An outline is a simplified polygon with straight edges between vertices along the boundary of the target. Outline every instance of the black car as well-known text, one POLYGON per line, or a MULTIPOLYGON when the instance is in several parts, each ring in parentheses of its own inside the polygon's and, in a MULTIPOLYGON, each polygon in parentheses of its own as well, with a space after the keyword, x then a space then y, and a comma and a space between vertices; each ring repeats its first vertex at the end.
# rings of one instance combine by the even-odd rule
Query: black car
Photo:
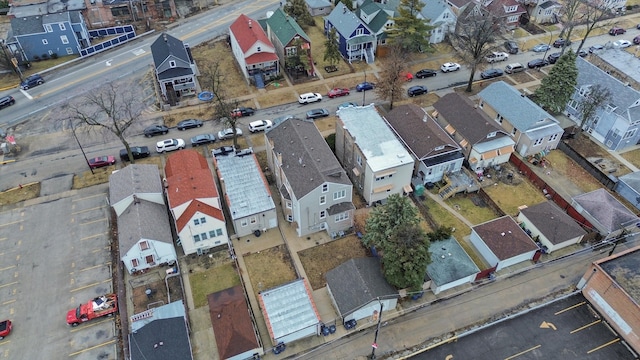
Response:
POLYGON ((505 41, 504 46, 508 53, 513 54, 517 54, 519 50, 517 43, 514 41, 505 41))
POLYGON ((227 154, 235 152, 235 148, 232 146, 222 146, 222 147, 215 149, 212 152, 214 156, 223 155, 227 155, 227 154))
MULTIPOLYGON (((132 146, 130 148, 134 159, 138 159, 147 157, 151 154, 147 146, 132 146)), ((122 161, 129 161, 129 156, 127 152, 126 147, 125 149, 121 149, 119 154, 122 161)))
POLYGON ((527 66, 531 69, 538 68, 548 65, 548 63, 546 60, 539 58, 538 59, 534 59, 528 62, 527 66))
POLYGON ((571 41, 567 39, 566 40, 562 38, 558 38, 553 42, 553 46, 556 48, 560 48, 564 46, 569 46, 571 43, 571 41))
POLYGON ((592 53, 596 51, 603 50, 605 46, 597 44, 596 45, 590 46, 588 50, 589 53, 592 53))
POLYGON ((424 94, 428 92, 428 89, 424 86, 417 85, 419 86, 414 86, 410 87, 407 91, 408 96, 411 97, 424 94))
POLYGON ((217 140, 216 139, 215 135, 211 134, 201 134, 193 137, 190 140, 192 147, 197 147, 195 146, 203 145, 215 142, 217 140))
POLYGON ((233 110, 232 111, 232 116, 236 117, 240 117, 251 116, 255 113, 254 109, 250 107, 239 107, 233 110))
POLYGON ((144 134, 146 137, 150 137, 158 135, 162 135, 167 134, 169 130, 166 126, 162 125, 154 125, 148 127, 144 129, 144 134))
POLYGON ((580 49, 580 51, 578 53, 579 56, 582 57, 586 57, 588 54, 589 53, 585 50, 584 49, 580 49))
POLYGON ((200 120, 194 119, 189 119, 181 121, 177 124, 177 129, 182 131, 188 129, 201 127, 204 123, 200 120))
POLYGON ((558 52, 550 54, 547 58, 547 60, 549 64, 555 64, 561 55, 561 53, 559 52, 558 52))
POLYGON ((15 103, 15 99, 12 96, 8 95, 10 96, 5 96, 0 98, 0 109, 6 107, 13 105, 15 103))
POLYGON ((32 87, 43 84, 44 80, 39 74, 35 74, 28 77, 23 81, 21 82, 20 87, 21 89, 26 90, 27 90, 32 87))
POLYGON ((491 68, 493 69, 488 69, 482 72, 480 75, 482 79, 488 79, 498 77, 503 75, 503 71, 499 69, 495 68, 491 68))
POLYGON ((437 76, 437 72, 436 70, 428 69, 422 69, 417 72, 416 71, 415 77, 420 78, 433 77, 437 76))
POLYGON ((321 108, 319 109, 315 109, 309 110, 306 114, 306 118, 309 119, 313 119, 330 116, 329 115, 329 111, 327 109, 321 108))

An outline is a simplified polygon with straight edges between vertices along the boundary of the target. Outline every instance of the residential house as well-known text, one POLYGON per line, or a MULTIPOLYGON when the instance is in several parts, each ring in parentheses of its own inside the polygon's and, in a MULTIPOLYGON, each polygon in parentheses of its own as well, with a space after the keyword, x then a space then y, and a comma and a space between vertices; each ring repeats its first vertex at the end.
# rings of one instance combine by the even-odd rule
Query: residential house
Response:
POLYGON ((257 329, 254 325, 254 320, 242 285, 238 285, 233 287, 207 295, 211 320, 217 351, 220 359, 229 360, 242 360, 255 358, 264 355, 257 329))
POLYGON ((626 11, 627 0, 589 0, 588 3, 590 3, 594 6, 602 6, 607 9, 608 9, 617 14, 624 14, 626 11))
POLYGON ((436 111, 432 114, 435 120, 460 146, 464 154, 470 169, 480 173, 486 168, 508 162, 511 155, 515 148, 515 143, 511 137, 481 110, 467 97, 454 92, 443 96, 433 105, 436 111))
POLYGON ((339 2, 330 14, 324 18, 324 33, 329 34, 330 29, 335 28, 338 39, 338 45, 340 52, 345 59, 350 63, 354 61, 365 61, 368 63, 373 63, 375 59, 375 53, 377 44, 377 40, 375 35, 361 19, 341 2, 339 2))
POLYGON ((561 17, 562 8, 561 4, 557 2, 552 0, 542 1, 537 3, 532 13, 532 20, 539 24, 553 24, 558 23, 561 17))
POLYGON ((595 139, 605 145, 608 149, 618 151, 634 145, 640 142, 640 102, 640 92, 606 73, 594 65, 579 57, 576 61, 578 71, 577 86, 565 110, 569 117, 580 126, 582 119, 580 104, 584 99, 588 98, 591 87, 597 84, 609 91, 611 95, 608 103, 597 109, 593 120, 583 123, 581 127, 595 139))
POLYGON ((640 172, 636 171, 619 177, 614 190, 637 209, 640 210, 640 172))
POLYGON ((347 231, 353 226, 353 210, 352 195, 353 187, 349 178, 313 122, 292 118, 283 121, 265 133, 268 163, 275 180, 286 221, 292 223, 298 236, 302 237, 323 230, 332 235, 347 231))
POLYGON ((556 119, 515 88, 502 81, 498 81, 490 84, 478 94, 480 101, 478 106, 491 118, 499 124, 516 142, 516 151, 524 157, 556 149, 564 131, 556 119))
POLYGON ((275 48, 258 22, 242 14, 229 27, 231 50, 241 70, 246 78, 253 80, 257 87, 260 83, 264 87, 264 79, 271 79, 279 75, 278 56, 275 51, 275 48))
POLYGON ((332 9, 332 3, 328 0, 305 0, 306 5, 309 12, 311 16, 315 17, 316 16, 322 16, 326 15, 330 13, 332 9))
MULTIPOLYGON (((475 3, 471 0, 446 0, 447 5, 457 17, 465 16, 464 15, 465 10, 468 11, 469 7, 470 9, 474 5, 468 6, 475 3)), ((479 3, 478 6, 479 8, 479 3)))
POLYGON ((613 238, 619 235, 627 228, 635 228, 640 219, 609 193, 606 189, 601 188, 591 192, 579 195, 572 198, 571 204, 577 212, 587 219, 594 227, 604 238, 613 238))
POLYGON ((377 41, 377 45, 383 45, 386 43, 387 35, 387 30, 392 27, 394 23, 393 18, 397 16, 397 12, 396 10, 399 5, 399 0, 391 0, 382 2, 378 2, 371 0, 366 0, 355 10, 355 14, 375 36, 377 41))
POLYGON ((166 33, 162 33, 150 46, 154 63, 155 73, 163 99, 171 105, 175 105, 182 97, 195 94, 196 90, 196 81, 197 69, 188 44, 183 43, 182 41, 166 33))
POLYGON ((427 266, 426 273, 429 279, 423 287, 431 289, 435 295, 444 291, 473 282, 480 271, 478 267, 454 237, 450 238, 432 242, 429 247, 429 252, 431 255, 431 263, 427 266))
POLYGON ((482 0, 482 6, 497 19, 498 22, 508 29, 514 29, 518 27, 520 23, 519 21, 521 16, 527 12, 524 6, 516 0, 482 0))
POLYGON ((419 16, 429 20, 429 25, 433 27, 430 33, 429 43, 434 44, 443 42, 448 34, 454 32, 457 21, 457 17, 453 10, 447 4, 444 0, 422 0, 424 5, 419 16))
POLYGON ((401 143, 378 112, 374 104, 366 106, 348 107, 337 110, 335 151, 336 156, 357 188, 361 193, 368 205, 376 203, 385 203, 388 196, 395 194, 406 195, 412 191, 411 180, 415 161, 401 143))
POLYGON ((420 106, 413 104, 406 104, 394 108, 385 117, 388 124, 416 160, 413 175, 419 184, 424 185, 442 180, 445 173, 459 172, 463 166, 464 156, 461 148, 420 106))
POLYGON ((120 257, 125 267, 130 274, 164 264, 174 264, 177 258, 173 242, 172 235, 163 194, 163 190, 158 169, 156 165, 144 165, 132 164, 112 174, 109 178, 109 202, 117 215, 118 237, 118 242, 120 257))
POLYGON ((399 295, 397 290, 387 282, 383 275, 379 259, 372 257, 353 258, 330 270, 326 274, 327 290, 334 306, 343 323, 351 320, 372 319, 377 319, 381 312, 390 311, 396 308, 399 295))
POLYGON ((213 161, 235 232, 238 237, 263 232, 277 227, 277 214, 275 205, 266 179, 260 168, 257 158, 250 148, 239 152, 221 155, 214 155, 213 161))
POLYGON ((197 11, 197 7, 193 6, 189 7, 185 6, 181 7, 179 15, 175 0, 167 0, 163 1, 157 0, 116 0, 102 1, 90 0, 85 2, 86 6, 85 14, 88 22, 92 28, 109 27, 116 26, 146 19, 157 20, 166 20, 176 19, 182 16, 187 16, 192 12, 197 11))
POLYGON ((166 177, 165 181, 166 195, 178 237, 177 241, 182 247, 186 255, 195 254, 200 255, 207 252, 212 248, 229 244, 229 237, 227 232, 218 189, 206 159, 198 152, 194 150, 181 150, 171 155, 166 159, 165 172, 166 177))
POLYGON ((527 261, 536 261, 540 255, 539 248, 535 243, 513 219, 509 216, 505 216, 474 226, 470 238, 471 242, 490 267, 496 267, 495 271, 527 261))
POLYGON ((268 38, 274 46, 281 65, 286 68, 287 58, 293 55, 299 54, 301 61, 308 64, 310 69, 308 75, 313 75, 313 61, 311 53, 311 42, 310 38, 293 18, 285 14, 281 7, 275 10, 272 15, 267 18, 266 23, 266 31, 268 38), (298 54, 299 48, 304 53, 298 54))
POLYGON ((131 316, 131 331, 128 336, 128 349, 131 360, 169 360, 177 359, 192 360, 193 356, 186 319, 185 307, 182 301, 176 301, 168 304, 159 306, 131 316))
POLYGON ((300 339, 312 336, 319 335, 321 322, 317 309, 314 302, 311 289, 306 280, 307 279, 298 279, 291 282, 269 289, 260 292, 258 296, 261 309, 273 344, 283 343, 287 344, 300 339))
POLYGON ((623 83, 635 89, 640 89, 640 68, 633 65, 637 57, 635 51, 631 52, 627 51, 623 48, 617 48, 610 46, 605 46, 605 51, 597 51, 589 56, 589 62, 613 77, 619 80, 623 83))
POLYGON ((529 207, 522 208, 518 214, 517 221, 520 225, 531 237, 539 242, 544 252, 549 253, 574 244, 580 243, 587 232, 567 214, 554 203, 550 201, 545 202, 529 207))

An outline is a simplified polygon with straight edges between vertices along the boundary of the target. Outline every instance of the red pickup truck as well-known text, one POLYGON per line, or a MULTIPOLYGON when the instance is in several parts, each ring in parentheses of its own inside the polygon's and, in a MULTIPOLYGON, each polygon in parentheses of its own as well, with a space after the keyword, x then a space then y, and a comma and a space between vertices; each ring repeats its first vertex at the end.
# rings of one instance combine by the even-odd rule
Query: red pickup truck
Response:
POLYGON ((7 336, 11 333, 12 327, 12 323, 10 320, 7 320, 0 322, 0 340, 5 339, 3 338, 7 336))
POLYGON ((117 294, 107 294, 95 298, 84 304, 79 305, 76 309, 69 310, 67 314, 67 324, 75 327, 81 323, 89 321, 93 319, 105 316, 111 316, 118 311, 117 294))

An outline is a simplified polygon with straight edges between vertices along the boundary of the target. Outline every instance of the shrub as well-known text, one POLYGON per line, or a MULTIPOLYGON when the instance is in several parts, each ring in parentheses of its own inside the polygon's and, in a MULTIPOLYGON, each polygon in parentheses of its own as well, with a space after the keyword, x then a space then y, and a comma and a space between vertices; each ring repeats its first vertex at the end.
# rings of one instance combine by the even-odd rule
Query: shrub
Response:
POLYGON ((49 55, 46 53, 44 54, 42 54, 41 59, 43 60, 47 60, 49 59, 49 55))
POLYGON ((34 55, 33 57, 33 61, 36 61, 37 62, 41 60, 39 56, 38 55, 34 55))
POLYGON ((51 53, 51 58, 53 59, 57 59, 58 57, 57 53, 53 53, 52 55, 51 53))

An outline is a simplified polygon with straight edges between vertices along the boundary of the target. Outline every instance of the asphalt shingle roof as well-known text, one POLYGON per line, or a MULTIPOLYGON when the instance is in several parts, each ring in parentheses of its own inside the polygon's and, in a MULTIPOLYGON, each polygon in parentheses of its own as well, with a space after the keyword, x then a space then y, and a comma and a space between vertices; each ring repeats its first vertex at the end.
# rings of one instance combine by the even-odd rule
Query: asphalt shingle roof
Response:
MULTIPOLYGON (((182 41, 166 33, 162 33, 151 45, 152 56, 154 61, 155 68, 159 69, 168 58, 171 57, 178 59, 184 64, 190 64, 191 61, 182 41)), ((193 74, 192 68, 185 66, 187 67, 178 67, 166 69, 159 74, 160 79, 165 79, 193 74)))
POLYGON ((294 19, 285 13, 281 8, 277 8, 274 12, 266 21, 269 28, 275 35, 283 45, 288 45, 297 35, 303 38, 308 42, 312 42, 308 36, 294 19))
POLYGON ((214 332, 216 345, 220 359, 228 359, 245 352, 260 348, 253 325, 249 308, 247 303, 242 285, 233 287, 207 295, 211 321, 214 332))
POLYGON ((139 201, 131 204, 118 218, 118 241, 120 252, 123 255, 133 247, 140 240, 145 239, 159 241, 173 245, 173 241, 167 208, 164 204, 159 204, 140 199, 139 201))
POLYGON ((324 18, 329 21, 339 34, 348 39, 353 35, 357 27, 361 25, 369 29, 364 23, 355 13, 351 11, 341 2, 339 2, 328 16, 324 18))
POLYGON ((479 272, 479 269, 455 238, 451 237, 444 240, 433 242, 430 245, 429 250, 432 262, 427 267, 427 273, 429 277, 438 287, 470 276, 479 272))
POLYGON ((640 219, 615 198, 606 190, 601 188, 588 193, 582 194, 572 198, 577 203, 611 233, 629 225, 632 222, 640 220, 640 219))
POLYGON ((569 240, 586 234, 586 231, 581 228, 573 219, 556 205, 548 200, 542 203, 522 209, 521 212, 552 244, 559 244, 569 240))
POLYGON ((156 320, 148 324, 134 332, 129 334, 130 354, 132 360, 174 360, 178 359, 185 360, 193 359, 190 342, 184 318, 177 317, 173 318, 156 320))
POLYGON ((110 204, 115 204, 133 194, 143 194, 148 193, 161 194, 163 190, 159 171, 157 165, 147 164, 131 164, 113 174, 109 178, 109 200, 110 204))
POLYGON ((503 217, 477 225, 472 228, 495 255, 501 260, 506 260, 531 251, 537 250, 538 246, 534 242, 510 216, 503 216, 503 217))

